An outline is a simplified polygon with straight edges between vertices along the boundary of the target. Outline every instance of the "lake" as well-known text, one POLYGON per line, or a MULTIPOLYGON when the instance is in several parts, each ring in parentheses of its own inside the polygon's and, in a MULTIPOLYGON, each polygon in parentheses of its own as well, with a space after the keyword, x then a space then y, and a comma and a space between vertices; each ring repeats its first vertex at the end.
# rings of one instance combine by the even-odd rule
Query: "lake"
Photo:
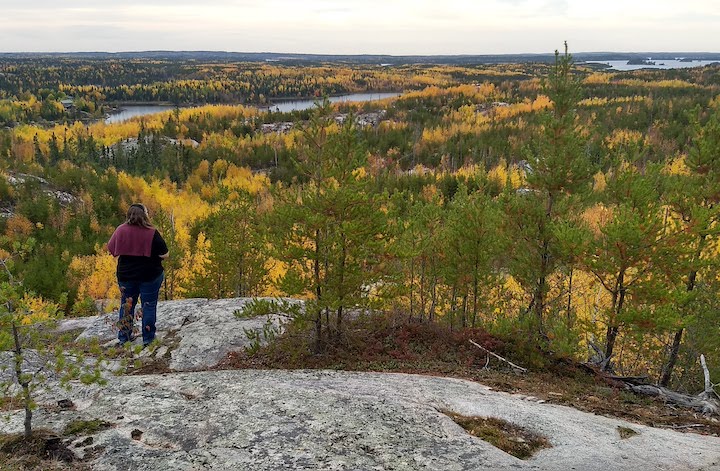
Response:
MULTIPOLYGON (((171 105, 123 105, 119 112, 110 115, 105 121, 106 124, 118 123, 126 121, 132 118, 159 113, 174 109, 175 107, 171 105)), ((358 102, 375 101, 387 98, 398 97, 402 93, 392 92, 369 92, 344 95, 329 98, 330 102, 334 103, 343 102, 358 102)), ((299 99, 297 100, 279 100, 273 101, 271 105, 260 107, 261 109, 266 110, 285 112, 308 109, 314 107, 315 99, 299 99)))
MULTIPOLYGON (((387 98, 399 97, 402 93, 392 92, 384 92, 380 93, 358 93, 328 98, 331 103, 346 102, 360 102, 375 101, 387 98)), ((315 99, 302 99, 298 100, 275 100, 267 108, 275 112, 287 112, 310 109, 315 105, 315 99)))
POLYGON ((627 60, 595 61, 585 61, 586 63, 605 64, 610 66, 609 70, 628 71, 642 69, 668 69, 689 68, 700 67, 714 63, 718 63, 720 61, 702 60, 696 60, 689 62, 687 62, 675 59, 648 59, 656 65, 649 65, 635 64, 629 65, 627 60))
POLYGON ((175 109, 175 107, 171 105, 125 105, 121 107, 119 112, 111 114, 105 121, 106 124, 110 124, 123 122, 135 117, 159 113, 175 109))

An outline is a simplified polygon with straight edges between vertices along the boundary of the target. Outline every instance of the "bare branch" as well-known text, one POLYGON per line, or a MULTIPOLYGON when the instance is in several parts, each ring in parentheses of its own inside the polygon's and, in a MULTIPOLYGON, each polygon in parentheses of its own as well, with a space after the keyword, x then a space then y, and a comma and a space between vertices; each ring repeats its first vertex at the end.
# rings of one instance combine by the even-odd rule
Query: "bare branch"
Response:
POLYGON ((502 357, 487 349, 470 339, 469 342, 487 353, 504 362, 508 364, 514 368, 519 370, 523 372, 527 372, 528 370, 527 369, 517 365, 502 357))

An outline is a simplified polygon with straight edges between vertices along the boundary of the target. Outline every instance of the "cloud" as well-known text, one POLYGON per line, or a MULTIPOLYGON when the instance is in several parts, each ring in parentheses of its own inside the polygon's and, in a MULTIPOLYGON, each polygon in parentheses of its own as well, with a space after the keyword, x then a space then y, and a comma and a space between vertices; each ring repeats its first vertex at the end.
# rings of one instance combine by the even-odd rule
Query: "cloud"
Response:
POLYGON ((454 54, 525 52, 549 52, 561 46, 563 39, 568 39, 573 50, 679 50, 720 50, 720 20, 715 0, 605 0, 601 3, 582 0, 493 0, 485 2, 462 0, 306 0, 206 0, 202 3, 194 0, 3 0, 3 14, 0 18, 0 51, 139 50, 160 49, 260 51, 337 53, 454 54))

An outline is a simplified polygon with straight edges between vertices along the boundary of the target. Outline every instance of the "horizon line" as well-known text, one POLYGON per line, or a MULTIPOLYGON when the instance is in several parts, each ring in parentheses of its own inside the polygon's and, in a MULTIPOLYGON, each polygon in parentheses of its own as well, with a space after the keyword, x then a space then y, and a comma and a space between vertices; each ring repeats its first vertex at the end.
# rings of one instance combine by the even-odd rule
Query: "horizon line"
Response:
MULTIPOLYGON (((60 55, 65 54, 133 54, 156 53, 192 53, 237 54, 270 55, 311 56, 331 56, 364 57, 380 56, 385 57, 466 57, 489 56, 535 56, 554 55, 556 51, 540 52, 485 53, 439 54, 420 54, 414 53, 408 54, 372 53, 324 53, 302 52, 244 51, 213 50, 205 49, 194 50, 186 49, 176 50, 166 49, 149 49, 145 50, 107 51, 98 50, 74 51, 0 51, 0 55, 19 54, 35 55, 40 54, 60 55)), ((711 55, 720 54, 720 51, 675 51, 667 50, 645 51, 609 51, 584 51, 570 52, 571 55, 618 54, 706 54, 711 55)))

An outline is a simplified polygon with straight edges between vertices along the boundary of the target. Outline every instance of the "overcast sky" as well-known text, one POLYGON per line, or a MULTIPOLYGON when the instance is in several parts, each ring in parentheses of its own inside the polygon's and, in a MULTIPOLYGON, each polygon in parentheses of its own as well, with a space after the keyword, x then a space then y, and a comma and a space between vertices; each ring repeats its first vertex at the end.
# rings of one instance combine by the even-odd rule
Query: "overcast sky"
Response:
POLYGON ((553 52, 567 39, 572 52, 599 51, 693 51, 720 52, 720 0, 203 0, 0 0, 0 52, 138 51, 149 50, 207 50, 249 52, 285 52, 343 54, 476 54, 553 52))

